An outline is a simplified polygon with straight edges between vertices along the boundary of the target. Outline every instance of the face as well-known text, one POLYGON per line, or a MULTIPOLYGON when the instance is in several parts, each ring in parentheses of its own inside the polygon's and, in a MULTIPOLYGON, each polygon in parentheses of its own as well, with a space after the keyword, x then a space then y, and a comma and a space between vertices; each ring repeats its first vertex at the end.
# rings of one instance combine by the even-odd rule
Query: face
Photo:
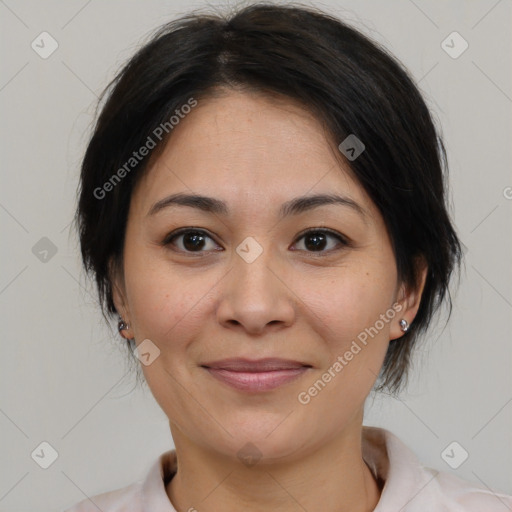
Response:
POLYGON ((233 457, 248 442, 253 442, 266 460, 298 457, 332 440, 359 418, 366 398, 380 370, 390 339, 400 337, 399 319, 413 320, 418 300, 398 283, 394 255, 383 219, 361 186, 351 177, 348 165, 341 164, 318 122, 298 106, 247 93, 230 92, 222 96, 203 100, 174 129, 171 139, 133 191, 125 238, 123 276, 116 276, 114 300, 118 311, 130 325, 129 336, 149 348, 148 365, 141 364, 148 386, 169 419, 173 434, 183 435, 195 445, 233 457), (229 358, 257 359, 277 358, 295 362, 291 368, 250 374, 211 364, 229 358), (319 195, 339 196, 340 201, 301 200, 319 195), (215 200, 192 201, 182 199, 186 195, 201 195, 215 200), (167 199, 176 194, 183 194, 181 201, 167 199))

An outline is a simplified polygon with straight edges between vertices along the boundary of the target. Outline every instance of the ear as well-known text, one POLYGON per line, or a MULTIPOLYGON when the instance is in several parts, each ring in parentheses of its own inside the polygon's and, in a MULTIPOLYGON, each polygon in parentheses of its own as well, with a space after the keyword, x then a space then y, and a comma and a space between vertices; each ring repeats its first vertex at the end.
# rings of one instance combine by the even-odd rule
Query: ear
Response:
POLYGON ((428 266, 424 258, 421 257, 416 260, 416 281, 415 285, 408 285, 401 283, 396 302, 399 306, 393 306, 397 313, 391 324, 390 333, 390 340, 397 339, 404 335, 399 323, 401 319, 405 319, 410 326, 412 324, 419 308, 426 280, 428 270, 428 266))
POLYGON ((128 324, 129 328, 120 332, 121 336, 128 339, 133 337, 133 333, 130 322, 130 313, 127 304, 124 278, 124 274, 121 265, 111 259, 108 266, 109 268, 109 276, 112 292, 112 299, 117 312, 122 319, 128 324))

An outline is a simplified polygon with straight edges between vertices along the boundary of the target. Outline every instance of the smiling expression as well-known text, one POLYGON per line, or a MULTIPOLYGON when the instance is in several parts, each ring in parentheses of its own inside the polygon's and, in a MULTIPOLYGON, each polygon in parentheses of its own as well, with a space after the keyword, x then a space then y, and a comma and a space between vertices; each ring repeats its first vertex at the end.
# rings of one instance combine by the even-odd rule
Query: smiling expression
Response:
MULTIPOLYGON (((174 130, 169 142, 138 183, 132 195, 126 231, 122 274, 115 276, 114 301, 138 343, 147 338, 159 348, 160 354, 150 365, 142 367, 149 387, 174 427, 198 445, 232 456, 250 439, 269 460, 305 453, 335 437, 358 416, 381 368, 390 339, 400 337, 399 320, 405 315, 410 323, 418 306, 400 287, 391 242, 381 214, 341 158, 316 119, 293 102, 279 102, 260 94, 232 92, 203 100, 174 130), (250 383, 249 388, 236 387, 206 365, 231 357, 252 361, 271 357, 302 363, 294 376, 261 387, 265 377, 249 375, 255 368, 239 368, 245 376, 223 373, 250 383), (385 324, 369 342, 308 405, 301 405, 296 399, 326 372, 365 328, 372 326, 397 300, 405 306, 400 316, 385 324)), ((274 368, 290 377, 290 370, 274 368)))

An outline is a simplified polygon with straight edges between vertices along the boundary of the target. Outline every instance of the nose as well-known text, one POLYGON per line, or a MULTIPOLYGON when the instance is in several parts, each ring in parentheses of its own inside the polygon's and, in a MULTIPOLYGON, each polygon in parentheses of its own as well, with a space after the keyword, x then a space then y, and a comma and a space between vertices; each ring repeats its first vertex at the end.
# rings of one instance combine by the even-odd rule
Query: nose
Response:
POLYGON ((224 280, 217 315, 219 323, 227 328, 240 330, 252 335, 260 335, 268 331, 276 331, 291 326, 296 316, 294 294, 283 272, 266 250, 256 260, 249 263, 235 253, 233 257, 233 267, 224 280))

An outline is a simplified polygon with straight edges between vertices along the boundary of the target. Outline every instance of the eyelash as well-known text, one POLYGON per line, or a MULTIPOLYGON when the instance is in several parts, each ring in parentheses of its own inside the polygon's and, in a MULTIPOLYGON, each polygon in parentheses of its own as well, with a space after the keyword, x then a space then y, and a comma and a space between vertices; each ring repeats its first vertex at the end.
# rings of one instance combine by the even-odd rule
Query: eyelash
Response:
MULTIPOLYGON (((342 247, 332 249, 316 251, 300 250, 298 251, 306 252, 314 256, 318 256, 327 255, 344 247, 350 247, 351 245, 350 241, 345 237, 339 233, 333 230, 325 228, 309 228, 298 235, 294 243, 294 245, 302 239, 311 234, 326 234, 336 238, 342 247)), ((211 239, 216 243, 214 239, 205 231, 203 229, 187 227, 188 228, 181 228, 170 233, 166 236, 162 243, 162 246, 170 246, 176 238, 188 233, 198 234, 211 239)), ((171 249, 177 252, 184 253, 190 255, 201 255, 209 251, 190 251, 179 249, 171 249)))

